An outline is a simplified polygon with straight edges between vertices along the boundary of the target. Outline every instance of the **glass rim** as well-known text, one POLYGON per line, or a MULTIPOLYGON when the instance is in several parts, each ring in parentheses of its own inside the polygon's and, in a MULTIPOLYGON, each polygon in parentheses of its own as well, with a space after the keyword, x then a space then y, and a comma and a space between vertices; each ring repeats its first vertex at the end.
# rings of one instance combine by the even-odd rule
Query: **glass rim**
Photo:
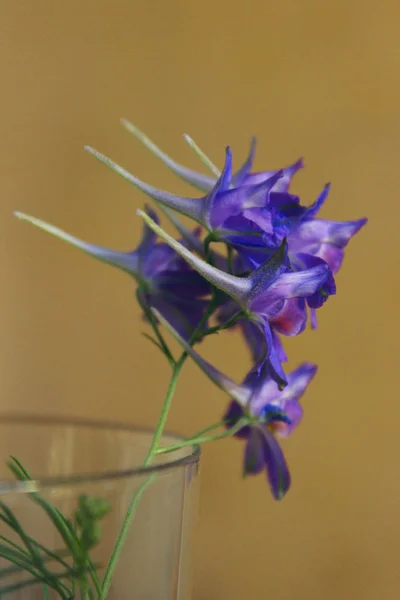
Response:
MULTIPOLYGON (((23 481, 12 479, 0 478, 0 495, 11 493, 34 493, 47 488, 81 484, 122 479, 138 476, 155 474, 198 463, 202 452, 198 443, 186 447, 191 450, 187 455, 157 464, 146 466, 138 466, 127 469, 112 470, 97 472, 91 472, 74 475, 51 475, 23 481)), ((77 417, 52 416, 8 413, 2 413, 0 417, 0 424, 22 424, 85 427, 102 430, 124 431, 134 433, 153 434, 154 430, 149 427, 133 425, 116 421, 94 420, 77 417)), ((170 431, 164 431, 163 435, 172 436, 178 441, 185 438, 170 431)), ((171 456, 178 450, 167 453, 171 456)))

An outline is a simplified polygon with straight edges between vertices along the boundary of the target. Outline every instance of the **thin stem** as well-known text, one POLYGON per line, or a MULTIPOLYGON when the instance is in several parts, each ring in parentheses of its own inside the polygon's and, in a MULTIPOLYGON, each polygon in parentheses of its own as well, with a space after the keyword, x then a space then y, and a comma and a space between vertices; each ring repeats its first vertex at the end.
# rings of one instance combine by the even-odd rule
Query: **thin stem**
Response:
MULTIPOLYGON (((20 554, 20 557, 24 560, 40 573, 41 581, 45 581, 60 593, 61 587, 65 588, 67 592, 69 591, 66 585, 58 581, 57 576, 47 569, 43 557, 39 552, 37 548, 38 544, 23 531, 19 523, 11 510, 1 503, 3 510, 7 509, 8 518, 1 515, 1 520, 6 523, 11 528, 19 535, 25 546, 26 550, 8 538, 1 535, 0 539, 8 544, 12 549, 20 554)), ((25 565, 25 567, 19 566, 23 570, 29 570, 25 565)), ((7 572, 7 569, 2 570, 7 572)))
MULTIPOLYGON (((172 400, 175 392, 178 379, 184 364, 188 356, 186 352, 182 353, 179 359, 175 361, 158 327, 158 325, 151 310, 142 302, 142 298, 139 291, 137 295, 138 300, 150 322, 163 350, 165 355, 172 367, 172 372, 166 395, 163 403, 159 419, 149 448, 143 463, 144 468, 148 466, 157 454, 158 447, 164 430, 172 400)), ((99 600, 104 600, 108 593, 118 560, 125 542, 133 518, 142 495, 149 484, 156 478, 154 474, 145 481, 136 493, 129 504, 128 509, 114 545, 113 550, 107 565, 99 596, 99 600)), ((189 341, 190 345, 196 342, 201 334, 208 320, 216 310, 218 305, 218 300, 214 288, 212 288, 212 298, 199 323, 192 335, 189 341)), ((209 250, 207 245, 207 253, 209 256, 209 250)))
POLYGON ((188 438, 187 437, 188 440, 192 440, 204 435, 210 431, 217 429, 224 426, 225 424, 225 420, 222 420, 217 423, 215 423, 194 434, 188 438))
POLYGON ((178 378, 185 362, 187 358, 187 353, 182 353, 181 357, 175 365, 170 381, 167 392, 153 438, 143 464, 144 467, 148 466, 156 454, 159 443, 162 436, 172 400, 175 392, 178 378))
POLYGON ((95 597, 94 592, 90 587, 88 591, 89 600, 95 600, 95 597))
MULTIPOLYGON (((213 266, 213 260, 212 253, 210 247, 211 243, 215 241, 213 233, 209 233, 205 238, 203 243, 204 253, 207 263, 213 266)), ((214 286, 212 286, 212 290, 214 293, 214 286)))
POLYGON ((80 590, 80 596, 81 600, 88 600, 88 589, 86 587, 82 587, 80 590))
POLYGON ((228 272, 231 274, 233 274, 233 250, 232 246, 228 245, 227 246, 227 254, 228 268, 228 272))
MULTIPOLYGON (((52 576, 51 579, 44 574, 33 565, 30 559, 26 555, 18 553, 17 551, 7 548, 8 547, 2 544, 0 546, 0 553, 1 557, 28 572, 33 576, 35 580, 42 583, 46 583, 52 587, 65 600, 70 597, 70 590, 60 581, 55 579, 55 576, 52 576), (67 593, 64 592, 63 588, 65 589, 67 593)), ((2 592, 0 588, 0 596, 2 592)))
MULTIPOLYGON (((17 544, 8 538, 2 535, 0 535, 0 540, 8 544, 25 556, 29 559, 30 557, 29 553, 22 547, 17 544)), ((0 573, 1 575, 1 570, 0 573)))
MULTIPOLYGON (((31 500, 41 506, 55 526, 63 539, 66 545, 70 550, 72 555, 79 555, 80 551, 80 543, 75 533, 71 528, 70 524, 61 512, 49 502, 43 498, 37 492, 33 492, 29 494, 31 500)), ((7 465, 19 481, 31 480, 30 475, 17 459, 15 457, 11 456, 7 462, 7 465)))
MULTIPOLYGON (((192 435, 184 440, 186 446, 186 442, 189 442, 194 443, 194 441, 201 437, 202 437, 211 431, 215 431, 214 430, 224 426, 225 422, 223 419, 221 422, 215 423, 192 435)), ((165 453, 170 448, 166 446, 167 447, 162 447, 157 450, 157 455, 160 454, 165 453)))
POLYGON ((203 334, 203 337, 205 337, 215 333, 219 333, 219 332, 232 327, 237 324, 237 323, 243 315, 243 312, 239 310, 238 312, 233 315, 226 321, 220 325, 213 326, 205 330, 203 334))
POLYGON ((89 554, 87 558, 88 568, 88 572, 91 579, 96 590, 97 595, 100 596, 101 592, 101 582, 98 574, 97 569, 90 557, 90 555, 89 554))
MULTIPOLYGON (((129 506, 112 552, 111 556, 107 565, 105 574, 103 579, 100 600, 106 598, 116 566, 129 530, 134 515, 142 495, 146 488, 155 477, 151 475, 142 485, 134 496, 129 506)), ((157 450, 167 418, 172 399, 176 388, 178 378, 187 357, 186 353, 183 353, 178 361, 175 363, 160 415, 153 438, 143 463, 143 467, 148 466, 156 454, 157 450)))
POLYGON ((156 340, 150 335, 145 332, 142 332, 142 335, 155 346, 162 352, 164 352, 163 348, 162 347, 157 340, 156 340))
MULTIPOLYGON (((31 500, 40 506, 51 520, 63 539, 67 547, 74 558, 80 558, 82 553, 81 544, 71 524, 65 516, 54 506, 49 502, 43 498, 36 491, 29 494, 31 500)), ((7 465, 18 480, 31 480, 30 475, 16 457, 10 456, 7 465)), ((90 567, 90 576, 97 590, 100 590, 101 585, 98 575, 90 557, 88 557, 88 563, 90 567)), ((51 576, 44 566, 43 568, 47 575, 51 576)), ((27 536, 28 544, 30 538, 27 536)), ((82 575, 87 578, 86 574, 82 575)), ((14 520, 11 517, 11 522, 14 520)))
POLYGON ((214 441, 228 437, 232 436, 245 426, 248 425, 248 420, 244 418, 238 421, 234 426, 226 431, 220 433, 213 436, 200 436, 197 438, 193 438, 183 441, 178 444, 162 448, 158 450, 157 454, 163 454, 175 451, 180 449, 185 446, 197 444, 202 444, 214 441))
POLYGON ((73 600, 75 598, 76 588, 76 580, 73 576, 71 579, 71 592, 73 600))
POLYGON ((20 538, 32 560, 34 566, 41 569, 45 572, 46 570, 38 550, 31 542, 17 518, 12 511, 4 502, 0 501, 0 508, 9 522, 11 527, 17 534, 20 538))
MULTIPOLYGON (((46 585, 41 580, 36 577, 31 577, 33 578, 26 579, 22 581, 0 588, 0 596, 1 598, 7 594, 13 592, 18 591, 26 587, 30 587, 34 585, 42 584, 43 588, 43 593, 45 594, 44 588, 46 585)), ((74 597, 73 593, 71 597, 70 593, 68 596, 64 596, 66 600, 69 600, 74 597)), ((46 596, 44 595, 45 598, 49 598, 49 595, 46 596)))
POLYGON ((135 494, 129 506, 115 544, 105 572, 99 596, 99 600, 104 600, 107 596, 118 560, 127 536, 130 526, 138 505, 145 490, 150 483, 155 479, 156 475, 152 475, 146 479, 135 494))
MULTIPOLYGON (((57 561, 66 568, 68 572, 73 572, 73 570, 69 564, 61 558, 61 554, 65 556, 71 553, 61 549, 57 555, 57 552, 52 552, 31 538, 32 542, 36 544, 38 548, 42 549, 44 553, 48 555, 47 557, 43 557, 43 561, 48 562, 53 561, 57 561)), ((22 570, 20 567, 14 567, 7 567, 0 569, 0 578, 11 575, 18 572, 22 570)), ((23 555, 29 556, 27 552, 22 548, 4 536, 0 536, 0 540, 4 541, 10 545, 15 549, 19 550, 23 555)))

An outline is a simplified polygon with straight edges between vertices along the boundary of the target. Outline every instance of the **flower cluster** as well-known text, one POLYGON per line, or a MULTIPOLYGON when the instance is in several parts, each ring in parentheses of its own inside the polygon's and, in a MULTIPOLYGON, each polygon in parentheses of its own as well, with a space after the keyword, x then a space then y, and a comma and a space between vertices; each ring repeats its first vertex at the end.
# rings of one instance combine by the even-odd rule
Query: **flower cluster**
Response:
POLYGON ((254 172, 255 139, 243 165, 236 171, 232 171, 232 151, 227 147, 223 167, 220 173, 191 141, 197 153, 212 170, 212 176, 202 175, 175 162, 131 124, 123 122, 175 174, 202 192, 200 197, 184 197, 157 189, 143 182, 101 154, 89 148, 90 152, 153 200, 158 208, 178 228, 179 241, 161 228, 156 214, 149 208, 138 212, 144 221, 143 237, 138 247, 132 252, 117 252, 86 243, 42 221, 17 213, 23 218, 78 247, 87 253, 130 274, 137 282, 137 294, 145 315, 159 336, 157 343, 165 352, 165 343, 158 329, 160 323, 166 327, 209 378, 229 395, 230 403, 224 417, 225 427, 239 438, 245 439, 244 474, 255 474, 265 470, 274 498, 281 499, 290 486, 290 475, 277 438, 289 436, 303 417, 299 400, 316 372, 316 366, 306 362, 288 375, 282 366, 287 359, 282 343, 282 336, 294 336, 303 332, 309 319, 313 328, 317 326, 316 312, 336 290, 335 277, 343 261, 344 249, 351 238, 366 223, 366 219, 343 222, 328 221, 319 217, 319 212, 329 193, 328 184, 311 206, 303 206, 291 189, 292 179, 304 163, 300 160, 280 170, 254 172), (239 326, 251 351, 252 365, 242 384, 237 384, 203 359, 192 347, 212 332, 239 326), (180 222, 180 215, 192 219, 197 228, 191 232, 180 222), (213 244, 223 244, 227 253, 218 254, 213 244))

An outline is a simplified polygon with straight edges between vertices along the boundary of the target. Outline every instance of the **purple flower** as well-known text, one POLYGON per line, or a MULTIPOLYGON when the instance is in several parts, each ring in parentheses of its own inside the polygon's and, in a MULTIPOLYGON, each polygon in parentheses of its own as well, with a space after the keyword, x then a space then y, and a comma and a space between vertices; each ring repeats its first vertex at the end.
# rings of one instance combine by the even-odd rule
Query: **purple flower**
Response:
POLYGON ((268 198, 271 191, 285 175, 283 171, 267 173, 268 177, 260 182, 250 185, 241 185, 237 186, 235 182, 239 180, 238 173, 246 173, 248 168, 243 168, 233 177, 232 172, 232 155, 229 146, 226 150, 225 165, 219 178, 207 194, 200 198, 192 198, 180 196, 155 188, 142 181, 118 165, 109 158, 90 148, 85 148, 101 162, 116 172, 159 204, 192 219, 204 227, 214 240, 224 241, 234 246, 247 247, 259 246, 263 244, 263 237, 265 233, 273 235, 273 228, 271 220, 271 213, 268 207, 268 198))
POLYGON ((275 500, 281 500, 290 487, 290 476, 284 456, 276 438, 289 436, 301 421, 303 413, 299 400, 317 371, 316 365, 304 363, 288 375, 288 383, 284 390, 280 391, 275 381, 269 375, 265 365, 260 373, 250 372, 241 385, 237 384, 202 358, 159 314, 160 319, 202 370, 213 382, 231 397, 232 401, 225 415, 225 421, 228 428, 234 427, 240 419, 247 418, 248 423, 238 430, 235 437, 246 440, 244 463, 244 475, 253 475, 265 471, 275 500))
POLYGON ((288 245, 288 258, 293 269, 300 271, 325 262, 330 268, 331 272, 324 285, 311 297, 307 298, 306 303, 301 299, 292 299, 288 301, 280 314, 276 316, 272 325, 277 331, 286 335, 297 335, 307 324, 307 304, 310 310, 312 327, 316 328, 316 316, 315 309, 320 307, 330 295, 335 294, 336 286, 333 274, 337 273, 343 261, 345 247, 353 236, 365 225, 368 219, 344 222, 334 222, 315 218, 327 198, 330 188, 328 184, 311 207, 300 206, 299 198, 287 193, 278 193, 272 192, 269 196, 269 206, 273 228, 273 235, 265 235, 262 239, 262 243, 251 247, 237 248, 243 261, 251 267, 256 268, 262 264, 271 253, 270 247, 280 243, 285 238, 288 245))
POLYGON ((350 240, 367 222, 366 218, 353 221, 341 222, 337 222, 313 218, 303 220, 293 228, 287 238, 290 254, 296 255, 300 253, 307 254, 321 258, 328 264, 334 274, 338 272, 344 257, 344 249, 350 240))
MULTIPOLYGON (((253 137, 248 156, 238 171, 232 174, 232 156, 228 147, 224 169, 219 177, 207 176, 187 168, 173 160, 135 126, 124 119, 122 124, 132 133, 157 157, 178 176, 207 195, 199 199, 187 198, 161 191, 141 181, 97 151, 87 148, 93 155, 160 204, 173 209, 195 220, 205 227, 215 240, 222 240, 234 246, 245 260, 249 261, 253 268, 262 264, 281 243, 287 237, 290 261, 297 253, 306 254, 323 259, 335 274, 343 261, 344 249, 351 237, 366 223, 366 219, 340 223, 315 218, 328 196, 330 186, 326 185, 316 201, 309 207, 301 206, 299 197, 289 192, 292 177, 304 166, 301 159, 281 170, 252 172, 256 141, 253 137)), ((220 172, 213 168, 216 175, 220 172)))
MULTIPOLYGON (((219 178, 202 175, 179 164, 161 150, 135 126, 123 120, 124 126, 132 133, 168 167, 177 175, 190 184, 206 193, 202 198, 197 199, 178 196, 159 190, 142 182, 109 159, 96 151, 89 149, 96 157, 155 200, 159 204, 190 217, 205 227, 213 240, 224 241, 236 249, 247 268, 251 270, 265 263, 286 238, 288 246, 288 257, 293 269, 303 271, 305 262, 311 263, 313 258, 324 260, 335 274, 339 268, 344 256, 344 248, 350 239, 365 223, 367 219, 338 223, 315 218, 329 194, 330 184, 326 185, 314 203, 307 207, 300 204, 300 198, 289 191, 293 176, 304 166, 302 159, 281 170, 252 173, 255 150, 255 139, 253 139, 248 156, 237 172, 232 175, 232 156, 228 147, 224 167, 219 178)), ((286 335, 296 335, 306 327, 309 307, 312 326, 316 327, 316 316, 315 309, 322 305, 325 299, 335 292, 335 281, 331 275, 324 289, 319 289, 314 297, 303 300, 291 299, 276 319, 275 329, 286 335)), ((217 176, 219 171, 213 166, 213 171, 217 176)))
POLYGON ((250 321, 261 331, 263 344, 260 346, 255 368, 258 373, 265 363, 271 376, 281 388, 286 385, 286 378, 282 367, 280 358, 274 344, 273 334, 271 330, 270 321, 280 313, 289 299, 310 297, 317 293, 324 285, 330 275, 329 267, 324 263, 296 272, 290 270, 287 258, 287 247, 284 242, 270 259, 246 277, 238 277, 217 269, 195 255, 165 232, 147 215, 142 211, 138 211, 150 228, 156 233, 192 267, 213 285, 234 299, 250 321))
MULTIPOLYGON (((29 222, 80 249, 89 255, 101 261, 109 264, 131 275, 138 283, 140 299, 146 306, 156 308, 173 326, 184 338, 188 340, 201 319, 208 302, 207 297, 210 292, 210 287, 207 281, 178 256, 174 250, 164 243, 157 243, 155 234, 148 226, 144 225, 141 241, 135 250, 126 252, 115 251, 85 242, 41 220, 19 213, 14 213, 20 218, 29 222)), ((158 223, 157 215, 148 207, 146 213, 158 223)))
POLYGON ((283 452, 276 438, 280 437, 285 438, 291 434, 301 421, 303 413, 299 400, 317 371, 317 366, 309 363, 304 363, 288 375, 288 384, 283 391, 279 391, 275 381, 268 377, 251 373, 245 380, 243 385, 248 387, 252 392, 249 409, 236 400, 232 400, 225 415, 226 426, 231 429, 245 416, 248 410, 255 419, 250 425, 245 425, 234 435, 239 438, 246 440, 243 471, 245 475, 255 475, 265 471, 274 499, 281 500, 290 487, 291 480, 289 470, 283 452))

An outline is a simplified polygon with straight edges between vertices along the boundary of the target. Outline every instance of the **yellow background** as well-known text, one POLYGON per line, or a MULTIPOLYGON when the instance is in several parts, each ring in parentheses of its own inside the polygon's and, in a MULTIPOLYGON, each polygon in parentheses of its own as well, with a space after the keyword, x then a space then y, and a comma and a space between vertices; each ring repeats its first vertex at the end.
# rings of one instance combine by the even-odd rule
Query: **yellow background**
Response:
MULTIPOLYGON (((1 410, 108 418, 154 425, 169 373, 161 357, 143 338, 131 280, 12 218, 12 210, 19 209, 45 219, 88 240, 120 249, 135 247, 141 226, 135 212, 145 198, 82 151, 88 143, 116 159, 144 180, 174 192, 188 190, 118 125, 119 116, 133 120, 175 158, 195 168, 197 162, 180 135, 187 131, 220 166, 228 142, 238 163, 245 156, 252 133, 260 138, 256 168, 277 168, 304 155, 307 167, 295 180, 305 202, 312 202, 327 180, 334 184, 323 216, 339 220, 369 216, 369 226, 353 240, 338 279, 338 293, 319 313, 320 328, 288 342, 292 366, 304 359, 319 362, 320 371, 304 401, 307 416, 297 434, 285 443, 294 486, 282 504, 274 503, 263 477, 241 481, 242 445, 232 440, 203 449, 201 515, 197 536, 195 600, 243 599, 310 600, 396 600, 400 593, 400 465, 398 376, 399 206, 398 197, 400 74, 399 8, 396 1, 320 0, 232 2, 167 0, 139 1, 70 0, 2 1, 0 27, 0 136, 1 410)), ((168 426, 188 434, 220 417, 227 400, 190 364, 181 382, 168 426)), ((250 364, 246 350, 233 333, 206 344, 201 351, 221 368, 240 379, 250 364)))

